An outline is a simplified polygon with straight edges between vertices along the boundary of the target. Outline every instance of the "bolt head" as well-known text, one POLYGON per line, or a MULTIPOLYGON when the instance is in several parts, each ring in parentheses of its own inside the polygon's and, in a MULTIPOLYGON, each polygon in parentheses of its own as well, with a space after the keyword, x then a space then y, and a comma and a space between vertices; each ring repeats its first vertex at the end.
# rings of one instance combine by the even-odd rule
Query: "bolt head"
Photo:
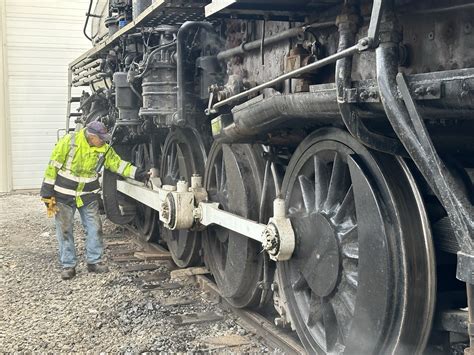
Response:
POLYGON ((359 95, 360 99, 362 100, 366 100, 369 96, 367 92, 366 91, 362 91, 359 95))
POLYGON ((429 86, 427 89, 427 93, 431 95, 436 95, 437 93, 437 89, 435 87, 429 86))

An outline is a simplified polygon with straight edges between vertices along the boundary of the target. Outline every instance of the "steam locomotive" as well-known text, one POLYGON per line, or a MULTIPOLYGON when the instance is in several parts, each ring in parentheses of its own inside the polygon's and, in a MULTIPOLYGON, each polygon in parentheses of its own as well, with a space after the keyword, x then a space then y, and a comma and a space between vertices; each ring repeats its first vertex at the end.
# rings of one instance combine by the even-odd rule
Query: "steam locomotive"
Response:
POLYGON ((474 198, 474 3, 466 0, 224 0, 98 0, 94 8, 91 0, 84 30, 93 47, 69 65, 68 132, 97 119, 105 123, 113 133, 113 146, 122 157, 154 173, 147 184, 103 172, 103 201, 107 216, 113 223, 133 225, 145 240, 166 245, 178 267, 206 264, 222 294, 234 307, 261 308, 272 314, 276 324, 294 330, 309 353, 437 353, 474 351, 474 198), (75 86, 84 88, 81 96, 71 96, 75 86))

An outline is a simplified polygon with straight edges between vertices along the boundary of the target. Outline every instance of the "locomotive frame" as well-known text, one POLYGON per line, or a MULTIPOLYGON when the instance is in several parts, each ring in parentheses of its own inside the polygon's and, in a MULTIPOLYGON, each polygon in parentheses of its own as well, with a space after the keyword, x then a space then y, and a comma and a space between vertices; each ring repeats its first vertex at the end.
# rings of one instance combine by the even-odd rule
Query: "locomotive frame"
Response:
POLYGON ((108 219, 117 224, 134 224, 144 239, 166 244, 178 266, 185 267, 203 262, 208 266, 223 296, 236 307, 273 307, 277 324, 294 328, 308 352, 405 353, 451 349, 457 341, 474 347, 474 218, 473 197, 474 159, 474 35, 471 24, 474 6, 470 1, 352 0, 281 0, 269 1, 167 0, 112 0, 96 14, 91 13, 92 1, 86 18, 99 22, 90 37, 95 46, 70 64, 67 131, 78 129, 93 120, 102 120, 112 131, 117 152, 138 166, 153 169, 153 178, 145 185, 104 171, 103 198, 108 219), (91 88, 80 97, 71 97, 72 86, 91 88), (81 103, 77 112, 72 113, 73 102, 81 103))

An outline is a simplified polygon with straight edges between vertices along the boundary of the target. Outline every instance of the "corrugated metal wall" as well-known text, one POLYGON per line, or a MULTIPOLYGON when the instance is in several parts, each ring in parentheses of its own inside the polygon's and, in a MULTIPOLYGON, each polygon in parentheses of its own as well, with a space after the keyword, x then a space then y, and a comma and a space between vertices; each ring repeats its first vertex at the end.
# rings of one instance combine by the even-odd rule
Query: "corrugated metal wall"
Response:
POLYGON ((40 187, 44 170, 56 140, 57 129, 65 127, 67 91, 67 69, 70 62, 92 46, 82 34, 82 30, 89 1, 85 0, 6 0, 6 31, 8 70, 8 98, 10 117, 13 189, 27 189, 40 187))
POLYGON ((0 1, 0 193, 11 191, 12 186, 11 171, 10 146, 10 132, 8 118, 8 107, 6 98, 7 88, 7 61, 6 59, 7 55, 5 50, 6 46, 6 22, 5 5, 4 1, 0 1))

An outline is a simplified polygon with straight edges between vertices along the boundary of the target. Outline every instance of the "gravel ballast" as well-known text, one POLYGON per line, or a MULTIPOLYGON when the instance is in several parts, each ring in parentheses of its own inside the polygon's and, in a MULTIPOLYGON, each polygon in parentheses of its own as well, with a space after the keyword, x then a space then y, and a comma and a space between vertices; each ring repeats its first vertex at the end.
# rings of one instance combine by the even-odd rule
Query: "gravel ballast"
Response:
MULTIPOLYGON (((79 262, 76 277, 67 281, 61 280, 57 252, 57 245, 53 219, 46 218, 46 209, 37 194, 8 194, 0 196, 0 253, 1 273, 0 306, 2 313, 0 320, 0 352, 113 352, 132 353, 155 352, 268 352, 267 347, 253 334, 248 332, 237 324, 234 314, 202 297, 202 291, 194 286, 184 283, 181 287, 167 290, 150 288, 143 289, 143 278, 155 274, 169 275, 169 271, 164 264, 154 271, 126 272, 122 270, 128 264, 109 262, 110 272, 106 274, 92 274, 87 272, 84 257, 84 232, 76 213, 75 231, 76 247, 79 262), (197 324, 179 325, 176 316, 203 312, 213 312, 222 316, 221 320, 197 324), (185 305, 165 305, 167 300, 185 296, 191 298, 193 303, 185 305), (241 345, 229 347, 220 343, 222 336, 240 340, 241 345)), ((114 251, 111 245, 123 240, 120 249, 136 247, 130 233, 104 220, 105 242, 111 244, 106 250, 106 256, 110 258, 114 251)), ((166 277, 161 283, 176 282, 166 277)))

